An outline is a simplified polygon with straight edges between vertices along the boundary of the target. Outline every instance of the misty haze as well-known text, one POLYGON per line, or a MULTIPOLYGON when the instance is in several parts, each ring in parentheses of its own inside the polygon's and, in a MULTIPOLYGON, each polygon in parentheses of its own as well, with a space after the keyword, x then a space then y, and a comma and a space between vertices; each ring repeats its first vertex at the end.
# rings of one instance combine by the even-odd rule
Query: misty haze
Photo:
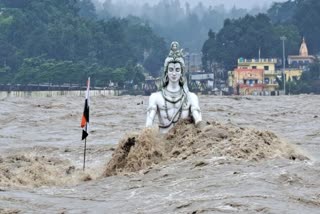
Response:
MULTIPOLYGON (((283 2, 286 0, 276 0, 278 1, 272 0, 258 0, 260 1, 254 0, 195 0, 191 1, 185 0, 180 0, 180 2, 184 4, 184 3, 188 2, 191 6, 195 6, 196 5, 200 2, 207 6, 212 6, 221 5, 223 4, 226 8, 230 8, 234 6, 241 8, 244 8, 249 9, 255 7, 267 7, 271 6, 272 3, 277 2, 283 2)), ((137 5, 141 5, 147 3, 151 5, 159 4, 160 0, 151 0, 153 1, 147 0, 112 0, 112 2, 124 5, 128 4, 137 5)), ((104 0, 94 0, 97 2, 101 2, 102 3, 106 1, 104 0)))
POLYGON ((109 0, 103 1, 95 0, 94 2, 98 13, 98 17, 106 19, 113 17, 126 17, 132 15, 137 16, 151 25, 154 30, 168 41, 177 40, 186 48, 191 51, 201 51, 202 45, 207 37, 208 29, 211 29, 217 32, 222 27, 224 19, 229 18, 238 18, 250 14, 254 15, 262 12, 266 12, 270 3, 259 1, 259 5, 253 1, 188 1, 180 0, 144 1, 123 1, 109 0), (191 29, 190 26, 196 27, 196 29, 191 29))

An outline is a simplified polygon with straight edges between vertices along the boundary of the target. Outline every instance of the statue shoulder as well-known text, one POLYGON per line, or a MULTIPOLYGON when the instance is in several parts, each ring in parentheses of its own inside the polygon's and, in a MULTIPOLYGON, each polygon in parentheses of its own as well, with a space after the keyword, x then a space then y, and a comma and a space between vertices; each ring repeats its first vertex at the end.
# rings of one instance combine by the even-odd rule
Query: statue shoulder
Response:
POLYGON ((191 92, 189 92, 189 96, 188 96, 190 104, 193 105, 197 105, 198 107, 199 104, 198 97, 195 93, 191 92))
POLYGON ((189 94, 190 98, 197 99, 198 99, 198 97, 195 93, 191 92, 189 92, 189 94))
POLYGON ((160 91, 156 91, 158 92, 151 93, 150 98, 151 99, 152 98, 153 99, 162 97, 162 92, 160 91))
POLYGON ((159 90, 158 92, 155 92, 150 95, 149 99, 149 103, 152 104, 156 104, 159 100, 163 99, 162 94, 159 90))

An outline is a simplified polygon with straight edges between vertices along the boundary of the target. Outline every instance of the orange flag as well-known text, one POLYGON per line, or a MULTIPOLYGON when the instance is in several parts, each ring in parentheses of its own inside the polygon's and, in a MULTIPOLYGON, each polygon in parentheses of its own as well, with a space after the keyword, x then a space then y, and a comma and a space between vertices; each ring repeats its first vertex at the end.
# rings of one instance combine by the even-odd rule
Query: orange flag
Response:
POLYGON ((90 77, 89 77, 87 82, 87 86, 85 102, 83 116, 82 114, 81 127, 83 128, 82 133, 82 140, 86 139, 87 135, 88 137, 89 115, 89 98, 90 82, 90 77))

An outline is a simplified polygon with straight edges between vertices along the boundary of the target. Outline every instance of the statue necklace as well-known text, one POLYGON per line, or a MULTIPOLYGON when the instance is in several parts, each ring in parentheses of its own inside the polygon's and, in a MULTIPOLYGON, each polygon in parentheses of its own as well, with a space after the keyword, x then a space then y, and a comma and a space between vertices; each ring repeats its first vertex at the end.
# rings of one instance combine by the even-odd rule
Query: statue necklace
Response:
POLYGON ((185 97, 182 89, 178 90, 180 91, 174 92, 168 91, 167 89, 163 88, 162 91, 162 96, 164 97, 165 105, 165 109, 166 115, 169 121, 170 121, 168 124, 164 125, 159 125, 160 128, 167 128, 173 124, 177 123, 179 120, 181 116, 182 112, 182 107, 185 100, 184 97, 185 97), (178 111, 173 114, 171 118, 169 115, 167 103, 168 102, 172 103, 170 104, 175 104, 181 101, 182 99, 182 101, 178 110, 178 111), (175 120, 173 119, 175 119, 178 114, 178 118, 175 120))

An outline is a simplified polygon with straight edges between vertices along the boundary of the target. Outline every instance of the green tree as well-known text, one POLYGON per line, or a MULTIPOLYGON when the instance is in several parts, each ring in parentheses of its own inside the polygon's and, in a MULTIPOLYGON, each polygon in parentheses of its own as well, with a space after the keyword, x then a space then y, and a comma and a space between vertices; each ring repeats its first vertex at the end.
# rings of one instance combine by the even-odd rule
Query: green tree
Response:
MULTIPOLYGON (((301 44, 301 37, 299 31, 299 30, 295 25, 291 24, 286 24, 288 25, 275 25, 274 28, 275 34, 275 38, 280 38, 281 36, 285 36, 286 37, 285 46, 286 50, 286 55, 297 55, 301 44)), ((279 56, 279 53, 282 53, 282 41, 278 40, 279 44, 273 48, 276 50, 277 54, 276 56, 280 58, 281 58, 282 55, 280 54, 279 56)))
POLYGON ((123 72, 123 68, 131 61, 133 69, 138 64, 143 65, 149 73, 160 70, 165 52, 165 43, 163 39, 156 36, 149 25, 134 16, 127 19, 111 19, 107 21, 95 20, 94 15, 94 9, 92 3, 88 0, 30 0, 26 1, 20 0, 11 0, 9 1, 1 1, 2 5, 0 16, 0 60, 1 82, 13 80, 20 83, 43 82, 51 82, 56 84, 85 82, 86 76, 91 75, 97 84, 107 83, 113 80, 123 82, 132 78, 130 72, 123 72))
POLYGON ((301 78, 298 80, 292 80, 288 82, 287 82, 286 86, 289 90, 289 87, 292 94, 309 93, 313 93, 320 94, 320 63, 319 59, 315 59, 317 60, 313 63, 309 65, 308 69, 303 72, 301 78))
POLYGON ((300 34, 306 38, 308 45, 308 47, 310 54, 317 54, 320 50, 320 29, 319 25, 320 21, 320 1, 316 0, 296 0, 297 4, 297 8, 294 15, 294 22, 298 27, 300 31, 300 34))
POLYGON ((273 3, 271 7, 268 9, 267 13, 272 22, 276 24, 292 24, 293 22, 293 17, 294 15, 298 5, 296 1, 287 0, 287 1, 279 3, 277 2, 273 3))
POLYGON ((78 8, 79 6, 79 15, 82 17, 89 19, 96 19, 97 17, 95 7, 91 0, 81 0, 77 3, 79 4, 78 8))
POLYGON ((216 35, 211 31, 209 34, 209 39, 204 43, 203 50, 203 62, 216 62, 222 64, 227 71, 236 67, 237 59, 241 57, 248 58, 257 58, 258 56, 259 48, 261 51, 261 57, 268 57, 277 55, 277 49, 273 48, 279 46, 279 39, 276 34, 275 30, 268 17, 264 14, 259 14, 255 16, 250 16, 248 15, 242 18, 230 20, 231 19, 226 19, 223 27, 216 35))
POLYGON ((126 80, 126 75, 128 71, 124 68, 117 68, 113 70, 111 74, 111 80, 114 82, 118 83, 118 86, 122 87, 124 84, 126 80))

